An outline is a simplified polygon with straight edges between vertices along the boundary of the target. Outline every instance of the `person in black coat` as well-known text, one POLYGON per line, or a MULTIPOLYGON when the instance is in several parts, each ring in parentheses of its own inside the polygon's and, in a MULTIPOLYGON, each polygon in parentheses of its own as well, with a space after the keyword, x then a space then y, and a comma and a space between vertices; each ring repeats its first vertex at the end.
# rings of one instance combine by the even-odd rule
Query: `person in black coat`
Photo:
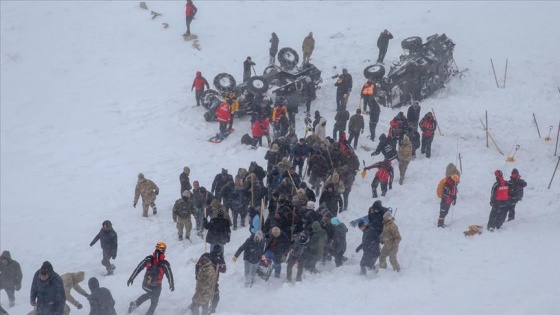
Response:
POLYGON ((221 203, 222 201, 222 197, 224 196, 221 195, 223 187, 230 182, 233 183, 233 179, 232 175, 228 174, 227 170, 222 168, 222 169, 221 173, 216 175, 212 184, 211 194, 212 193, 221 203))
POLYGON ((308 186, 305 182, 301 182, 299 187, 305 190, 305 195, 307 196, 308 200, 309 201, 316 202, 316 195, 314 191, 308 187, 308 186))
POLYGON ((30 304, 35 307, 35 315, 63 315, 66 299, 63 282, 60 276, 53 270, 53 266, 49 261, 45 261, 33 277, 30 295, 30 304))
POLYGON ((271 35, 271 39, 269 41, 271 44, 269 51, 270 60, 269 63, 270 65, 274 65, 275 63, 276 55, 278 51, 279 41, 279 39, 276 33, 274 31, 271 35))
POLYGON ((252 61, 250 56, 244 61, 243 66, 244 71, 243 72, 243 82, 244 82, 248 81, 251 76, 251 67, 257 65, 253 62, 252 61))
POLYGON ((347 247, 346 236, 348 229, 345 224, 341 222, 337 217, 333 217, 330 222, 334 227, 334 234, 332 238, 332 241, 329 246, 329 250, 330 254, 334 257, 336 267, 342 266, 344 259, 344 254, 347 247))
POLYGON ((379 53, 377 61, 379 63, 383 63, 387 50, 390 38, 391 39, 393 39, 393 35, 386 29, 382 32, 381 32, 379 37, 377 41, 377 46, 379 50, 379 53))
POLYGON ((419 125, 421 107, 418 101, 416 101, 408 108, 407 112, 407 116, 408 126, 413 129, 416 130, 418 129, 418 123, 419 125))
POLYGON ((380 237, 370 225, 366 225, 364 221, 360 220, 358 224, 359 228, 363 232, 361 244, 356 248, 356 253, 359 253, 360 250, 363 250, 363 254, 362 258, 360 262, 360 274, 365 276, 367 273, 367 269, 373 270, 380 253, 380 237))
POLYGON ((233 230, 237 230, 238 221, 238 217, 240 217, 240 223, 241 227, 245 227, 248 206, 249 206, 251 196, 249 190, 243 187, 243 181, 240 179, 238 179, 234 188, 231 194, 231 199, 229 203, 230 204, 233 216, 233 230))
POLYGON ((338 139, 337 134, 341 133, 346 131, 347 123, 350 117, 350 116, 349 112, 345 109, 339 109, 341 110, 337 110, 337 112, 335 116, 335 122, 333 132, 333 139, 338 139))
POLYGON ((211 309, 209 310, 209 314, 215 313, 218 304, 220 300, 219 282, 219 274, 227 272, 227 266, 223 254, 222 245, 215 245, 210 253, 206 253, 202 254, 199 260, 195 266, 195 279, 199 272, 199 271, 202 266, 200 263, 202 257, 207 257, 212 263, 217 272, 217 276, 216 281, 214 288, 213 298, 211 304, 211 309))
POLYGON ((293 166, 298 168, 298 172, 301 177, 302 175, 302 171, 305 160, 309 157, 310 153, 310 149, 309 145, 307 145, 304 138, 300 138, 298 143, 294 146, 293 153, 294 158, 293 161, 293 166))
POLYGON ((368 210, 368 218, 369 224, 374 230, 380 236, 383 230, 383 216, 388 210, 389 212, 388 208, 382 206, 382 200, 378 200, 373 203, 373 205, 368 210))
POLYGON ((515 219, 515 207, 518 202, 522 200, 524 193, 524 189, 527 185, 527 182, 520 177, 518 169, 514 168, 511 173, 510 178, 508 182, 510 186, 511 196, 511 200, 510 205, 508 211, 507 220, 510 221, 515 219))
POLYGON ((316 99, 316 91, 315 84, 312 82, 306 82, 303 87, 302 93, 305 101, 306 107, 306 114, 310 116, 310 106, 312 101, 316 99))
POLYGON ((90 311, 89 315, 117 315, 114 307, 115 303, 111 293, 107 288, 101 287, 97 278, 93 277, 88 280, 88 286, 91 292, 87 298, 89 302, 90 306, 90 311))
POLYGON ((246 240, 238 249, 231 260, 236 263, 239 256, 243 251, 243 253, 245 280, 245 287, 251 287, 254 281, 255 276, 257 268, 257 265, 261 259, 264 251, 264 239, 262 231, 259 230, 255 232, 255 235, 251 234, 246 240))
POLYGON ((341 74, 338 78, 337 82, 335 84, 336 88, 337 86, 336 97, 336 103, 337 107, 336 108, 337 110, 346 109, 346 106, 348 98, 348 94, 349 94, 351 88, 350 84, 351 84, 345 76, 341 74))
POLYGON ((102 223, 102 227, 99 232, 90 243, 90 246, 93 246, 99 239, 101 245, 103 258, 101 262, 106 268, 108 275, 111 275, 116 268, 114 264, 111 264, 110 259, 116 259, 117 255, 118 243, 118 237, 116 231, 112 228, 112 224, 110 220, 106 220, 102 223))
POLYGON ((370 156, 375 156, 382 153, 385 159, 390 160, 390 161, 396 159, 398 156, 397 146, 398 142, 398 138, 392 137, 387 137, 384 133, 380 135, 379 140, 380 141, 375 151, 370 156))
POLYGON ((287 235, 283 232, 277 227, 273 227, 271 233, 268 238, 266 242, 265 251, 264 255, 267 259, 271 259, 274 264, 274 277, 278 278, 280 277, 282 256, 286 254, 290 246, 290 241, 287 235))
POLYGON ((334 189, 334 185, 331 183, 326 186, 326 189, 322 193, 319 200, 319 204, 321 207, 325 207, 331 212, 332 216, 336 216, 339 211, 343 210, 343 201, 340 194, 334 189))
POLYGON ((378 103, 376 101, 374 97, 372 97, 369 102, 370 106, 369 119, 370 139, 371 141, 375 141, 376 133, 375 135, 376 127, 377 125, 379 120, 380 114, 380 107, 378 103))
POLYGON ((231 235, 231 230, 229 220, 226 219, 224 209, 220 208, 217 213, 217 216, 209 221, 205 217, 203 220, 203 224, 204 228, 208 230, 206 238, 206 243, 210 244, 210 252, 213 248, 216 244, 222 245, 222 254, 223 252, 223 246, 228 243, 229 243, 231 235))
POLYGON ((302 281, 302 275, 305 267, 309 264, 312 259, 311 251, 309 249, 309 243, 310 239, 308 231, 302 231, 296 236, 293 244, 290 248, 289 252, 289 256, 287 259, 287 275, 286 280, 291 283, 292 279, 292 271, 293 267, 297 264, 297 271, 295 281, 300 282, 302 281))
POLYGON ((189 190, 189 192, 192 188, 189 177, 190 172, 190 168, 187 166, 185 166, 182 173, 181 173, 179 177, 181 186, 181 197, 185 190, 189 190))

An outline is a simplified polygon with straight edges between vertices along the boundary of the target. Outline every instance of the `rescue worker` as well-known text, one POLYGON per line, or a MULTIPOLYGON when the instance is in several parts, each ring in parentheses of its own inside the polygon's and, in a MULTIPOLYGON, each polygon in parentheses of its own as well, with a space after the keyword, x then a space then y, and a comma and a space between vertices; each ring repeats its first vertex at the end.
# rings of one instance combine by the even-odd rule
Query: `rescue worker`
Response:
POLYGON ((155 203, 156 197, 159 193, 159 189, 157 185, 153 181, 146 179, 143 173, 138 173, 138 179, 135 191, 135 195, 133 203, 133 207, 136 207, 138 200, 141 195, 142 199, 142 210, 143 208, 142 216, 147 218, 148 214, 149 207, 152 207, 154 216, 157 212, 157 208, 155 203))

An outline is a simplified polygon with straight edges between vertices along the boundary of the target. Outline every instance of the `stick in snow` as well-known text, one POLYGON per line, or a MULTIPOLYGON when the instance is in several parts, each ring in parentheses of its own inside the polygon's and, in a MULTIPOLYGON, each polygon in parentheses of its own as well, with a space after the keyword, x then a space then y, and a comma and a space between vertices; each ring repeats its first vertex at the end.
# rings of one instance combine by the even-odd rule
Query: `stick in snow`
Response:
POLYGON ((552 177, 548 186, 548 189, 550 189, 551 185, 556 173, 558 166, 560 163, 560 155, 558 158, 558 161, 555 167, 552 177))
POLYGON ((496 84, 499 89, 499 85, 498 83, 496 74, 492 59, 490 59, 492 67, 493 72, 495 79, 496 84))
POLYGON ((484 123, 481 118, 480 120, 481 124, 482 124, 484 129, 486 129, 488 135, 497 149, 501 155, 505 155, 504 154, 497 145, 494 139, 489 132, 487 128, 484 124, 484 123))
POLYGON ((539 138, 541 138, 540 130, 539 129, 535 114, 533 112, 534 121, 538 132, 539 138))

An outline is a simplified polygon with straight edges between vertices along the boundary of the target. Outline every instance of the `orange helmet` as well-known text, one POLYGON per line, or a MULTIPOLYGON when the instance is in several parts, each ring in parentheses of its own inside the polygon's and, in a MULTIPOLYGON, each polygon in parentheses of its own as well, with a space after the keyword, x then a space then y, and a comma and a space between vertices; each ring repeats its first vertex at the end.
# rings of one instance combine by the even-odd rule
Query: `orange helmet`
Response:
POLYGON ((162 251, 160 252, 165 252, 165 251, 167 247, 166 243, 159 241, 161 242, 157 242, 156 247, 155 246, 156 250, 162 251))

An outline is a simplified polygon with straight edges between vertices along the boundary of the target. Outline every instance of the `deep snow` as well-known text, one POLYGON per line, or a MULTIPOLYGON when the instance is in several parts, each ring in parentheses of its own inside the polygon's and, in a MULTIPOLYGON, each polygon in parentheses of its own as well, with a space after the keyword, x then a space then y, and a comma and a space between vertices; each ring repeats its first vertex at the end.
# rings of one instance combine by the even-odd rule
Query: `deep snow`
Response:
MULTIPOLYGON (((422 114, 434 108, 444 136, 435 136, 432 159, 419 156, 409 167, 404 186, 395 185, 382 202, 398 210, 397 220, 403 239, 398 256, 403 270, 399 275, 387 269, 365 279, 358 275, 360 255, 354 253, 362 234, 352 227, 348 235, 348 263, 336 270, 332 263, 320 267, 320 275, 305 275, 304 281, 293 286, 274 279, 243 288, 243 262, 231 263, 231 256, 249 233, 242 229, 234 232, 231 243, 226 246, 227 273, 220 278, 221 299, 217 314, 328 314, 374 312, 389 314, 559 314, 560 302, 558 291, 560 254, 557 246, 560 203, 560 178, 546 189, 558 157, 553 157, 555 133, 560 115, 558 85, 560 81, 558 2, 441 2, 197 1, 199 13, 191 28, 200 37, 201 52, 194 49, 179 36, 184 32, 184 1, 147 2, 149 8, 164 15, 154 20, 134 2, 32 2, 1 1, 1 175, 0 250, 7 250, 23 265, 24 285, 10 314, 25 314, 32 309, 28 303, 31 277, 45 259, 51 261, 59 274, 82 270, 113 291, 119 314, 125 314, 128 303, 142 293, 138 280, 128 289, 125 283, 134 267, 160 240, 168 243, 167 255, 175 274, 176 290, 171 294, 165 284, 157 314, 183 314, 194 292, 194 265, 188 261, 205 251, 202 241, 193 236, 194 244, 177 241, 170 209, 179 195, 178 176, 185 164, 191 167, 191 178, 208 187, 222 166, 232 173, 254 161, 265 166, 265 148, 251 150, 239 144, 240 136, 249 131, 248 118, 236 119, 236 133, 219 146, 205 140, 218 129, 217 124, 203 121, 203 108, 196 108, 190 87, 195 71, 200 70, 210 82, 217 73, 228 72, 241 79, 243 60, 250 54, 261 72, 267 63, 270 32, 277 32, 281 47, 291 46, 299 51, 302 39, 312 30, 317 44, 311 60, 323 73, 324 82, 312 107, 327 117, 329 135, 335 112, 333 75, 346 66, 354 78, 354 87, 348 107, 351 112, 357 107, 359 89, 363 83, 362 69, 377 56, 376 39, 385 27, 393 33, 385 64, 399 57, 402 38, 445 33, 456 43, 455 60, 461 69, 468 68, 465 77, 453 81, 433 97, 422 102, 422 114), (517 207, 517 220, 505 224, 502 231, 464 239, 462 232, 471 224, 487 224, 489 194, 495 168, 508 173, 516 166, 528 183, 524 199, 517 207), (463 169, 457 204, 447 218, 454 221, 449 229, 437 229, 438 203, 434 190, 448 163, 457 161, 457 152, 461 152, 463 169), (119 250, 114 277, 102 277, 101 248, 88 246, 104 219, 110 219, 119 235, 119 250), (131 206, 137 172, 142 172, 160 186, 159 215, 145 219, 131 206), (487 109, 490 131, 505 155, 487 145, 480 121, 487 109), (496 89, 489 58, 493 58, 500 81, 508 57, 507 89, 496 89), (531 114, 536 114, 543 139, 553 125, 551 142, 539 138, 531 114), (504 162, 514 144, 520 144, 515 163, 504 162)), ((350 200, 350 212, 340 215, 344 223, 365 214, 370 204, 371 171, 365 181, 357 178, 350 200)), ((386 132, 390 120, 400 111, 383 108, 377 133, 386 132)), ((378 161, 360 148, 357 155, 368 162, 378 161)), ((298 135, 303 135, 303 114, 298 115, 298 135)), ((88 306, 79 311, 72 307, 72 314, 87 314, 88 306)), ((1 293, 2 306, 8 305, 5 293, 1 293)), ((359 142, 372 144, 363 134, 359 142)), ((137 313, 146 312, 146 304, 137 313)))

